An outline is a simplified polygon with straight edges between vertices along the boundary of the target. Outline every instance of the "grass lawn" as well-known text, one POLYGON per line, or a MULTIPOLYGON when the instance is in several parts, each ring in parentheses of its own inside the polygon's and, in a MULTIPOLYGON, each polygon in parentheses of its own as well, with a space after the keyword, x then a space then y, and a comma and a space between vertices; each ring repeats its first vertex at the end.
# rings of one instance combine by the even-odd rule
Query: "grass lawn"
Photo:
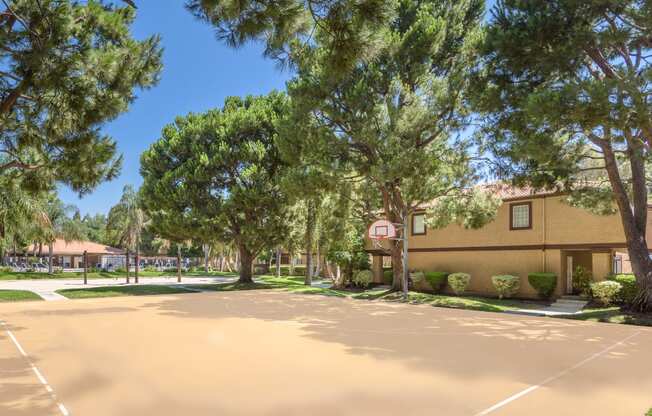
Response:
MULTIPOLYGON (((591 321, 595 322, 612 323, 633 325, 646 326, 652 326, 652 314, 639 314, 621 310, 619 307, 609 307, 611 308, 593 309, 585 309, 582 313, 565 317, 569 319, 591 321)), ((652 414, 648 414, 647 416, 652 416, 652 414)))
POLYGON ((163 294, 194 293, 193 291, 180 287, 174 287, 158 285, 135 285, 133 286, 111 286, 91 288, 69 289, 59 290, 56 292, 70 299, 91 298, 105 297, 128 296, 157 295, 163 294))
POLYGON ((36 294, 30 291, 18 290, 0 290, 0 302, 30 301, 38 300, 42 300, 42 298, 36 294))
MULTIPOLYGON (((83 272, 65 272, 50 274, 46 273, 28 272, 0 272, 0 280, 22 280, 45 279, 83 279, 83 272)), ((89 272, 87 275, 89 279, 110 278, 126 278, 126 272, 89 272)), ((233 276, 233 273, 223 272, 183 272, 182 275, 186 277, 226 276, 233 276)), ((139 271, 139 277, 151 277, 176 276, 176 272, 154 271, 139 271)), ((134 273, 130 271, 130 276, 133 277, 134 273)))

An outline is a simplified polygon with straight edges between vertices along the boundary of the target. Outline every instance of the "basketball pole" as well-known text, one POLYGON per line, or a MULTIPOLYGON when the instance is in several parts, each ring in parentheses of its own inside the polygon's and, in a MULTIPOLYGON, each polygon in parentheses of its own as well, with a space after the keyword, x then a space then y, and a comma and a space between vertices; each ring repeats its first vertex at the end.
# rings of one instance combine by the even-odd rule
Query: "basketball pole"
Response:
POLYGON ((404 298, 407 302, 408 296, 408 279, 409 275, 408 266, 408 221, 409 215, 405 214, 404 216, 403 221, 403 257, 402 261, 403 265, 402 288, 404 298))

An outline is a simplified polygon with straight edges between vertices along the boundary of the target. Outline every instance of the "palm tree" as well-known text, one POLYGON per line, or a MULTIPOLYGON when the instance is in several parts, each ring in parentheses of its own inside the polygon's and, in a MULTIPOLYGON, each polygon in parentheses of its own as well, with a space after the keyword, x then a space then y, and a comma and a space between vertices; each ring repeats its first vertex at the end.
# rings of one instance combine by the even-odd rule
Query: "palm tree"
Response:
POLYGON ((65 204, 55 195, 51 194, 48 198, 44 211, 47 221, 45 225, 37 228, 36 232, 37 236, 36 241, 48 244, 48 271, 51 275, 53 271, 53 249, 54 242, 58 239, 62 239, 67 242, 84 239, 85 233, 81 223, 72 219, 71 216, 78 211, 76 206, 69 204, 65 204))
POLYGON ((136 253, 136 265, 135 282, 138 283, 138 256, 140 240, 144 225, 144 214, 140 206, 138 195, 131 185, 126 185, 123 190, 123 194, 119 202, 111 208, 108 216, 106 229, 108 238, 115 244, 126 250, 126 263, 127 275, 126 280, 129 284, 129 255, 130 251, 136 253))
POLYGON ((14 253, 16 246, 33 240, 37 227, 45 227, 49 222, 44 210, 44 201, 43 194, 27 192, 15 182, 6 177, 0 177, 0 218, 0 261, 4 263, 5 255, 10 247, 14 247, 14 253))

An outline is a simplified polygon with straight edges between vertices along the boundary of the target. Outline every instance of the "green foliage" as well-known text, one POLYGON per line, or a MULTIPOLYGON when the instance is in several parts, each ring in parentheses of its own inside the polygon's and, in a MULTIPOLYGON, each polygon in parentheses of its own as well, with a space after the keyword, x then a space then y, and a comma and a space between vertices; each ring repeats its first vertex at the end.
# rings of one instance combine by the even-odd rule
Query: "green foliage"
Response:
POLYGON ((133 39, 130 28, 135 18, 134 8, 119 7, 102 0, 84 2, 64 0, 15 0, 6 7, 0 37, 3 72, 0 78, 0 123, 3 134, 0 151, 4 158, 0 163, 0 174, 19 178, 24 189, 49 190, 55 181, 63 182, 81 193, 89 192, 101 182, 116 177, 121 164, 121 157, 116 157, 116 142, 102 133, 102 124, 115 118, 126 110, 135 97, 135 90, 150 87, 157 83, 161 67, 161 48, 157 36, 140 41, 133 39))
POLYGON ((278 139, 278 123, 287 109, 287 96, 274 92, 266 96, 228 97, 223 108, 177 118, 174 124, 165 127, 159 139, 141 157, 141 173, 145 181, 141 189, 143 203, 154 224, 154 231, 176 241, 191 238, 203 241, 233 241, 238 247, 244 265, 241 269, 241 279, 249 281, 251 262, 264 249, 273 249, 282 243, 291 221, 288 199, 279 186, 284 166, 275 144, 278 139))
POLYGON ((241 46, 252 40, 259 40, 265 43, 265 55, 287 63, 288 56, 295 52, 298 46, 316 40, 326 49, 331 57, 329 69, 337 73, 344 73, 360 58, 371 58, 382 40, 382 36, 394 11, 395 1, 377 0, 329 0, 316 2, 299 0, 269 1, 243 1, 235 3, 230 0, 191 0, 186 3, 187 7, 193 15, 215 27, 218 38, 233 47, 241 46))
POLYGON ((470 283, 471 279, 471 274, 457 272, 449 275, 448 278, 448 284, 456 295, 462 295, 465 291, 470 283))
POLYGON ((517 293, 520 288, 520 277, 516 276, 508 275, 497 275, 492 277, 492 283, 499 296, 499 299, 507 298, 511 297, 517 293))
POLYGON ((616 299, 619 293, 622 289, 622 285, 615 281, 603 281, 599 282, 591 283, 590 287, 593 298, 597 300, 605 306, 612 304, 616 299))
POLYGON ((387 270, 384 270, 383 273, 383 283, 387 285, 392 285, 393 281, 393 270, 391 269, 387 270))
POLYGON ((281 269, 281 275, 284 276, 301 276, 305 275, 306 269, 304 266, 296 266, 295 265, 293 274, 290 274, 291 268, 287 266, 282 266, 281 269))
POLYGON ((573 288, 575 292, 579 293, 584 296, 589 296, 591 292, 590 286, 593 279, 592 273, 585 268, 581 266, 577 266, 573 273, 573 288))
POLYGON ((355 286, 363 288, 367 288, 373 280, 373 273, 369 270, 362 270, 357 272, 354 276, 352 280, 355 286))
POLYGON ((125 185, 122 196, 120 200, 109 212, 106 228, 107 239, 114 245, 135 252, 139 245, 142 231, 144 227, 144 214, 140 206, 140 202, 137 194, 131 185, 125 185))
POLYGON ((410 278, 415 285, 426 281, 426 278, 424 272, 420 271, 415 271, 410 273, 410 278))
POLYGON ((550 298, 553 294, 557 284, 557 277, 554 273, 537 272, 533 273, 528 273, 528 281, 531 286, 536 290, 540 297, 545 299, 550 298))
POLYGON ((441 291, 446 284, 449 273, 445 272, 425 272, 425 277, 427 281, 431 287, 434 292, 437 293, 441 291))
POLYGON ((639 289, 636 278, 633 274, 620 274, 618 275, 609 276, 607 280, 618 282, 622 287, 616 299, 617 302, 625 303, 623 304, 627 305, 631 305, 635 298, 638 293, 639 289))

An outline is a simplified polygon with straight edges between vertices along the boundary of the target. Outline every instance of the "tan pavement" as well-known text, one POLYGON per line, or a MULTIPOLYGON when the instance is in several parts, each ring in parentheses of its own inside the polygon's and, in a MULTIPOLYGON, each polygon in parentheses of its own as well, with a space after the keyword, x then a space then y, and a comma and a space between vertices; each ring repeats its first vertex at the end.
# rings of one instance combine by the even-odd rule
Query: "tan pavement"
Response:
POLYGON ((71 414, 76 415, 411 415, 643 415, 652 405, 652 331, 637 327, 456 310, 265 291, 248 291, 11 304, 0 304, 0 320, 6 321, 6 329, 0 328, 0 416, 71 414), (53 390, 51 394, 30 366, 30 362, 53 390), (28 356, 21 354, 10 333, 28 356))

